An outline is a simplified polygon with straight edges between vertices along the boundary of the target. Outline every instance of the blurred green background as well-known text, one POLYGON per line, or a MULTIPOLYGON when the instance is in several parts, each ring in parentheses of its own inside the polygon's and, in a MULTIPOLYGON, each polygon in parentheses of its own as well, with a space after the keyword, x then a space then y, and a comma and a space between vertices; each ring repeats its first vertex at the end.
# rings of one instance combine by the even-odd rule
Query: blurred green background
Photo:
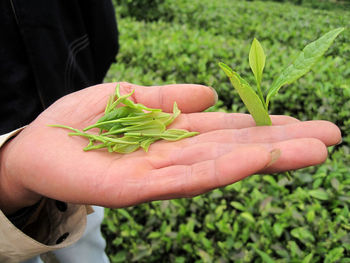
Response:
POLYGON ((350 133, 350 1, 322 0, 249 1, 237 0, 114 0, 120 36, 121 48, 116 61, 108 73, 105 81, 125 81, 142 85, 157 85, 173 83, 197 83, 214 87, 219 95, 219 101, 211 111, 246 112, 245 108, 226 77, 216 64, 220 61, 225 62, 250 82, 255 83, 247 61, 251 42, 255 36, 264 47, 267 58, 262 83, 266 88, 283 68, 287 66, 304 46, 332 29, 342 26, 348 27, 336 40, 325 56, 308 74, 293 84, 282 88, 279 95, 271 102, 270 113, 292 115, 302 120, 313 119, 322 119, 334 122, 342 129, 343 143, 329 149, 329 159, 322 165, 293 172, 290 182, 284 175, 255 175, 235 184, 192 199, 183 199, 149 203, 125 209, 106 210, 103 232, 108 242, 107 252, 112 262, 312 262, 350 262, 350 133))

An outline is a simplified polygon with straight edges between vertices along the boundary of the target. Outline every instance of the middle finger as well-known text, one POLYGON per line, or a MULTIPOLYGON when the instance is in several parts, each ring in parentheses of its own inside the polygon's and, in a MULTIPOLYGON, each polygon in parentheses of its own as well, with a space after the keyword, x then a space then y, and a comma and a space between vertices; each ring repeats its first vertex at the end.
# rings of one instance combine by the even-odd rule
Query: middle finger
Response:
POLYGON ((233 143, 269 143, 300 138, 314 138, 320 140, 327 146, 333 145, 337 143, 341 140, 341 134, 339 128, 331 122, 325 121, 306 121, 304 122, 294 122, 284 125, 268 126, 264 126, 236 129, 227 129, 215 130, 207 132, 203 132, 197 136, 177 142, 184 145, 184 146, 189 145, 206 142, 233 143))

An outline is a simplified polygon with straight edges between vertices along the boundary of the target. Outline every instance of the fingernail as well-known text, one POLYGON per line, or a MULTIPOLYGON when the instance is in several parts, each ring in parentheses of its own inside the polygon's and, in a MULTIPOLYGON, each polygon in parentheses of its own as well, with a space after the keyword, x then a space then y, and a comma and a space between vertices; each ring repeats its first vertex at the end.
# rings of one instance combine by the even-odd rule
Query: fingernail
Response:
POLYGON ((278 160, 281 155, 281 153, 280 149, 275 149, 270 152, 271 158, 270 162, 267 164, 266 168, 271 166, 272 165, 278 160))
POLYGON ((343 140, 342 137, 341 140, 335 145, 339 145, 342 144, 343 140))
POLYGON ((218 100, 218 95, 216 91, 213 87, 209 87, 213 92, 214 93, 214 97, 215 99, 214 104, 216 104, 218 100))

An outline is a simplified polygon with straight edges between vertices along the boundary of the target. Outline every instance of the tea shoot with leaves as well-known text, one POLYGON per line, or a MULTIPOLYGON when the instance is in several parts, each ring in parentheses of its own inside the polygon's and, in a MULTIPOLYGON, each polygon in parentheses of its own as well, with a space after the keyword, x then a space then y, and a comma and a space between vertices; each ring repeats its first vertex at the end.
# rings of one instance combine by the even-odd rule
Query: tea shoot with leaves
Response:
POLYGON ((248 82, 244 80, 241 76, 221 61, 219 65, 228 77, 245 105, 255 121, 257 126, 267 126, 272 124, 268 112, 268 107, 271 100, 278 92, 282 86, 292 83, 310 71, 310 70, 323 55, 331 45, 335 39, 345 28, 337 28, 327 33, 315 41, 304 47, 292 64, 285 68, 275 80, 269 88, 265 89, 261 87, 262 78, 266 57, 263 48, 257 39, 254 39, 252 43, 249 55, 249 64, 255 78, 256 86, 256 90, 253 89, 248 82))

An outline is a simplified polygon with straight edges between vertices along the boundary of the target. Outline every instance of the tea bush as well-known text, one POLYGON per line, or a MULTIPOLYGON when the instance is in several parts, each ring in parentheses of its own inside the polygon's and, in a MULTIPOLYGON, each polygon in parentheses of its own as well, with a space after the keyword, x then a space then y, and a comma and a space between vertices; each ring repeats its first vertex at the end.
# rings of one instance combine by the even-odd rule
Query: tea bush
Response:
POLYGON ((350 262, 349 208, 350 198, 350 147, 349 122, 350 104, 350 13, 338 8, 326 10, 314 9, 289 3, 264 2, 258 1, 165 0, 151 1, 154 5, 147 5, 147 1, 116 0, 116 10, 119 25, 121 49, 116 62, 110 69, 105 81, 119 80, 144 85, 175 83, 198 83, 215 87, 220 99, 217 105, 210 109, 231 112, 246 112, 245 107, 216 63, 223 60, 253 84, 253 76, 250 72, 248 61, 249 46, 256 36, 264 47, 267 57, 263 84, 266 88, 273 79, 296 55, 304 46, 331 29, 342 26, 348 27, 337 39, 324 58, 304 77, 292 85, 282 88, 279 95, 273 100, 270 109, 271 113, 292 115, 301 119, 324 119, 332 121, 341 127, 343 134, 343 144, 330 148, 330 158, 323 165, 293 172, 293 178, 290 182, 282 175, 255 175, 235 184, 192 199, 183 199, 149 203, 125 209, 107 210, 103 230, 108 242, 107 252, 113 262, 276 262, 350 262), (138 4, 143 5, 142 13, 132 9, 138 4))
MULTIPOLYGON (((230 1, 191 1, 179 0, 173 2, 174 17, 172 23, 160 19, 154 23, 140 22, 135 21, 133 17, 121 19, 120 23, 122 50, 118 58, 119 64, 115 65, 117 74, 125 74, 129 72, 136 72, 131 77, 124 75, 115 77, 136 81, 141 77, 144 85, 155 83, 184 82, 198 83, 210 85, 216 88, 224 105, 228 110, 243 111, 243 106, 225 76, 218 70, 217 62, 221 60, 228 64, 243 76, 248 76, 253 84, 253 80, 248 63, 248 55, 250 44, 253 38, 257 37, 264 47, 267 54, 267 59, 263 85, 268 86, 281 69, 287 65, 306 44, 314 40, 326 32, 336 27, 349 25, 349 16, 347 12, 329 12, 298 7, 288 4, 277 4, 273 3, 236 1, 233 6, 230 1), (146 81, 149 74, 155 77, 146 81), (125 70, 118 70, 122 66, 125 70), (230 11, 228 16, 226 9, 230 11)), ((345 30, 327 53, 328 57, 315 66, 315 70, 296 83, 282 89, 281 94, 271 106, 271 112, 278 114, 291 114, 302 119, 332 119, 345 130, 347 118, 343 107, 349 106, 349 82, 345 82, 350 78, 350 47, 346 42, 350 37, 350 30, 345 30), (339 119, 339 112, 343 117, 339 119), (337 96, 331 95, 337 92, 337 96)))
POLYGON ((309 7, 314 8, 329 10, 348 8, 350 7, 350 1, 348 0, 273 0, 271 1, 282 2, 288 2, 292 3, 296 5, 300 5, 309 7))

